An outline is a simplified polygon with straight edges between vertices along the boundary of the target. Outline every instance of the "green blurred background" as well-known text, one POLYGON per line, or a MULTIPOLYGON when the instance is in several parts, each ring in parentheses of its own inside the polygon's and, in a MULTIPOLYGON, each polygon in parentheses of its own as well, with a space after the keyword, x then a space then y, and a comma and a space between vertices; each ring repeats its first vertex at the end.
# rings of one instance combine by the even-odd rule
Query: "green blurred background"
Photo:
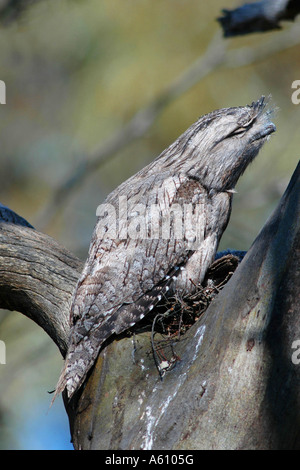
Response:
MULTIPOLYGON (((48 233, 84 261, 96 218, 96 208, 111 190, 153 159, 201 115, 217 108, 247 104, 263 95, 272 95, 272 102, 277 108, 274 119, 278 129, 240 181, 234 200, 232 217, 220 247, 247 250, 279 200, 299 159, 299 123, 300 107, 291 103, 292 82, 300 78, 300 17, 293 23, 284 22, 282 30, 224 40, 217 20, 223 8, 239 7, 238 0, 216 0, 209 2, 193 0, 46 0, 30 4, 18 18, 0 25, 0 78, 7 86, 6 105, 0 105, 0 201, 24 217, 38 229, 48 233), (222 65, 216 68, 184 92, 163 106, 153 123, 143 135, 111 155, 65 197, 57 212, 47 212, 49 202, 60 186, 71 176, 78 165, 89 161, 94 152, 126 125, 137 112, 154 101, 205 52, 212 40, 227 48, 222 65), (230 55, 236 49, 240 50, 239 60, 255 57, 248 65, 234 67, 230 55), (283 39, 292 30, 293 47, 280 46, 283 39), (264 56, 259 56, 266 46, 275 50, 264 56)), ((47 391, 54 388, 63 362, 56 347, 43 331, 19 313, 0 311, 0 339, 6 343, 7 364, 0 366, 0 449, 71 449, 67 419, 60 398, 48 412, 50 397, 47 391)))

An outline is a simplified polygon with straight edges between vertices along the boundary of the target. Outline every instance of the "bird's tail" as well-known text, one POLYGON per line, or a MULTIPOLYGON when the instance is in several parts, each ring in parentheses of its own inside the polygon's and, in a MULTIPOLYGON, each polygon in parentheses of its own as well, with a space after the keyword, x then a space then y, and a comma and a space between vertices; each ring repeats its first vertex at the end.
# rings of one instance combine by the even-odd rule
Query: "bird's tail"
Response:
POLYGON ((84 381, 88 372, 96 357, 98 353, 99 349, 91 351, 84 351, 84 354, 76 348, 74 351, 69 351, 65 360, 65 362, 58 381, 56 387, 53 398, 51 402, 51 407, 57 396, 61 393, 66 389, 68 400, 70 400, 76 391, 80 388, 84 381))
POLYGON ((89 335, 76 344, 72 343, 69 347, 66 359, 57 384, 51 404, 51 406, 58 395, 66 389, 69 401, 74 394, 83 384, 88 372, 93 365, 104 342, 108 338, 113 334, 119 334, 129 328, 142 319, 164 298, 166 298, 174 292, 172 286, 180 272, 180 265, 171 269, 167 276, 150 291, 146 293, 133 304, 125 304, 111 315, 107 321, 103 323, 101 328, 96 328, 90 331, 89 335))
POLYGON ((66 371, 67 367, 67 364, 66 361, 62 370, 58 381, 55 389, 53 397, 51 401, 50 407, 52 406, 55 400, 59 394, 63 392, 66 387, 67 383, 66 371))

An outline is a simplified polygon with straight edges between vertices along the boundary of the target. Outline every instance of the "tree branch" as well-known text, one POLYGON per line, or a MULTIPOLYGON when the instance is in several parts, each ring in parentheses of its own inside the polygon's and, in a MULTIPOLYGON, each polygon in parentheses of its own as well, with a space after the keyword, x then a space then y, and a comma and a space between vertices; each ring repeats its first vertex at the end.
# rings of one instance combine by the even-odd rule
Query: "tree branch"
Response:
MULTIPOLYGON (((161 381, 151 352, 151 332, 136 333, 135 337, 125 335, 112 341, 102 350, 81 394, 69 403, 67 407, 75 447, 85 449, 258 449, 297 449, 300 444, 299 426, 300 380, 300 367, 292 361, 293 343, 300 338, 299 308, 300 238, 300 162, 277 208, 269 219, 240 265, 222 291, 216 296, 203 316, 193 325, 176 346, 175 352, 180 359, 161 381)), ((20 311, 40 325, 56 343, 64 357, 69 334, 69 312, 72 293, 83 264, 49 237, 34 230, 22 218, 1 207, 2 219, 0 223, 0 307, 20 311)))
POLYGON ((0 307, 5 309, 18 311, 30 318, 43 328, 58 346, 62 355, 66 353, 69 331, 69 313, 72 294, 83 265, 81 261, 75 257, 50 237, 31 228, 27 221, 1 205, 0 210, 0 307))
POLYGON ((283 20, 293 20, 300 12, 300 6, 298 1, 294 0, 262 0, 254 3, 247 3, 240 7, 233 10, 222 9, 223 17, 217 18, 223 29, 224 37, 230 37, 240 35, 244 35, 255 32, 262 32, 277 29, 281 29, 280 22, 283 20))

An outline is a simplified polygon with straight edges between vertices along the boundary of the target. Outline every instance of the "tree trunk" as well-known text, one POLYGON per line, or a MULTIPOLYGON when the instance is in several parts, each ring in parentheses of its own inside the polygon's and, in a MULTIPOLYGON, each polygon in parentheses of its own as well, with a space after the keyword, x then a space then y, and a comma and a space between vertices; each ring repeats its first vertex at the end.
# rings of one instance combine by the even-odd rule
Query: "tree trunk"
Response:
POLYGON ((281 202, 258 236, 244 259, 228 283, 213 301, 204 315, 182 338, 176 347, 176 353, 180 358, 175 367, 160 379, 152 357, 149 333, 137 335, 134 342, 132 337, 115 340, 101 352, 96 365, 78 402, 69 408, 75 448, 87 449, 300 449, 300 366, 294 346, 300 338, 299 297, 299 214, 300 164, 297 169, 281 202))
MULTIPOLYGON (((173 369, 166 372, 162 379, 158 373, 151 349, 151 331, 116 337, 102 350, 80 396, 75 397, 66 407, 69 416, 72 437, 75 449, 190 449, 300 449, 300 377, 299 260, 300 168, 299 164, 282 199, 230 280, 211 303, 205 313, 187 332, 175 346, 176 355, 180 358, 173 369)), ((68 315, 71 296, 83 264, 51 239, 20 222, 10 221, 0 213, 3 221, 0 225, 0 307, 16 309, 33 319, 47 331, 64 356, 69 332, 68 315)))

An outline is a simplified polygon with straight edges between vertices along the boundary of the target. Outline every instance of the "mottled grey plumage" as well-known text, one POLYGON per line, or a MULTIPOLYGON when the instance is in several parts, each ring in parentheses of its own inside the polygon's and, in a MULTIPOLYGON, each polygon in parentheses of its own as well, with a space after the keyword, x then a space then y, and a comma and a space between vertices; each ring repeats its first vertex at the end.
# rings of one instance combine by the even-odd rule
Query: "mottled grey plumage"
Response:
MULTIPOLYGON (((271 133, 276 130, 269 118, 270 111, 265 111, 265 102, 263 97, 251 106, 220 109, 202 117, 150 164, 122 184, 107 197, 102 215, 98 220, 90 245, 89 254, 75 291, 71 312, 71 334, 70 343, 64 367, 56 389, 56 395, 66 387, 69 398, 82 385, 87 373, 92 366, 104 341, 113 334, 119 334, 142 319, 164 295, 177 291, 182 295, 189 294, 202 279, 215 256, 219 241, 227 225, 231 210, 231 202, 233 190, 239 178, 271 133), (190 220, 191 225, 180 239, 175 225, 181 218, 180 213, 170 218, 170 232, 168 237, 152 236, 154 217, 143 211, 153 205, 160 208, 159 218, 160 226, 169 221, 170 210, 181 208, 186 204, 193 208, 189 218, 182 217, 185 223, 190 220), (125 209, 118 214, 121 197, 127 204, 128 224, 138 225, 138 230, 132 231, 133 237, 124 232, 114 238, 108 237, 109 231, 103 237, 103 231, 110 229, 114 222, 109 207, 115 207, 117 215, 124 220, 125 209), (198 228, 198 236, 192 231, 198 228)), ((125 227, 120 223, 120 229, 125 227)))

